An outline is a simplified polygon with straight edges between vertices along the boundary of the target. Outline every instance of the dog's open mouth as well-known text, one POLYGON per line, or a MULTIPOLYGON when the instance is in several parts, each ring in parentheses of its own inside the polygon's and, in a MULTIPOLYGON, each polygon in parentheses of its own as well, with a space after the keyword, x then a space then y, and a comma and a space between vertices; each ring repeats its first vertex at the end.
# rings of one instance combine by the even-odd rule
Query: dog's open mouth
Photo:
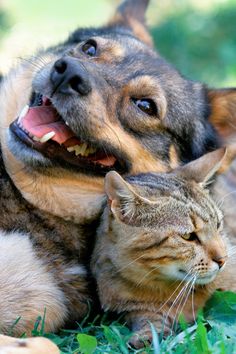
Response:
POLYGON ((66 121, 59 115, 57 111, 51 103, 50 99, 42 95, 38 95, 33 104, 24 108, 18 118, 11 124, 10 128, 19 139, 28 146, 40 152, 48 158, 84 169, 103 174, 112 169, 118 170, 121 173, 127 170, 124 160, 117 156, 106 147, 106 150, 79 139, 71 129, 66 121))

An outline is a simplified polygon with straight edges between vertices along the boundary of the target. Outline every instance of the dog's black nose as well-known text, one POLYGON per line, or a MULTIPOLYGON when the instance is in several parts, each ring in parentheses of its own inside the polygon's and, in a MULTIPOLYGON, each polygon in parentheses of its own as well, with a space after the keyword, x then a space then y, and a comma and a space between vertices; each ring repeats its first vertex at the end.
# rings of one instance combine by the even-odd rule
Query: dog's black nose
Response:
POLYGON ((55 62, 52 70, 50 78, 52 83, 54 92, 59 92, 65 94, 77 93, 81 95, 88 95, 92 88, 91 83, 89 78, 89 74, 83 66, 79 63, 77 59, 69 57, 65 57, 60 59, 55 62))

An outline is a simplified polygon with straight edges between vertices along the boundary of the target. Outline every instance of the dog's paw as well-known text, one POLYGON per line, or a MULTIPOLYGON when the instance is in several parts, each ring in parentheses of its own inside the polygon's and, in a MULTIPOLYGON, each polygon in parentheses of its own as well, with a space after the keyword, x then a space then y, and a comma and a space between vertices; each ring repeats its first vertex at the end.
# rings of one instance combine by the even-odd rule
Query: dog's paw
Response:
POLYGON ((60 352, 58 348, 53 342, 46 338, 40 337, 29 338, 21 339, 11 337, 3 335, 0 335, 0 354, 59 354, 60 352))

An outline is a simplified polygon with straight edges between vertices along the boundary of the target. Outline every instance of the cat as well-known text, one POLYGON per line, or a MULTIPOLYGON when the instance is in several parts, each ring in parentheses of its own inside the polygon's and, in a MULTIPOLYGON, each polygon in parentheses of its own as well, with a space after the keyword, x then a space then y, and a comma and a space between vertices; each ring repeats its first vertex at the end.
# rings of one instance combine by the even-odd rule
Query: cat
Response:
POLYGON ((97 234, 96 243, 91 262, 92 271, 96 279, 101 304, 104 310, 114 311, 119 313, 124 312, 127 321, 135 333, 130 342, 136 347, 140 347, 144 340, 151 340, 151 329, 148 322, 152 322, 156 329, 166 335, 172 331, 180 313, 183 313, 187 321, 193 321, 197 309, 203 306, 214 290, 219 288, 236 290, 235 281, 236 277, 232 271, 232 259, 229 255, 232 250, 228 239, 224 232, 223 223, 223 215, 211 197, 206 185, 211 177, 219 168, 224 158, 225 149, 218 149, 167 174, 155 173, 141 174, 129 177, 125 180, 115 171, 107 173, 105 180, 105 188, 108 199, 97 234))

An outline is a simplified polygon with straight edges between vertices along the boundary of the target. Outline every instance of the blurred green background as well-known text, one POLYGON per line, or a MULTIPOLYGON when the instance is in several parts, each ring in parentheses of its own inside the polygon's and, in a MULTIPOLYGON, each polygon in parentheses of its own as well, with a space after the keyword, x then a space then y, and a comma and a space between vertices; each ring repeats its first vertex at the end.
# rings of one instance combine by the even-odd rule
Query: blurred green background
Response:
MULTIPOLYGON (((147 21, 151 28, 156 46, 160 53, 177 67, 187 77, 205 82, 212 86, 236 86, 236 0, 152 0, 147 16, 147 21)), ((45 47, 62 40, 74 29, 79 26, 103 25, 112 14, 119 1, 113 0, 0 0, 0 71, 6 72, 10 66, 15 63, 15 58, 32 53, 39 47, 45 47)))

